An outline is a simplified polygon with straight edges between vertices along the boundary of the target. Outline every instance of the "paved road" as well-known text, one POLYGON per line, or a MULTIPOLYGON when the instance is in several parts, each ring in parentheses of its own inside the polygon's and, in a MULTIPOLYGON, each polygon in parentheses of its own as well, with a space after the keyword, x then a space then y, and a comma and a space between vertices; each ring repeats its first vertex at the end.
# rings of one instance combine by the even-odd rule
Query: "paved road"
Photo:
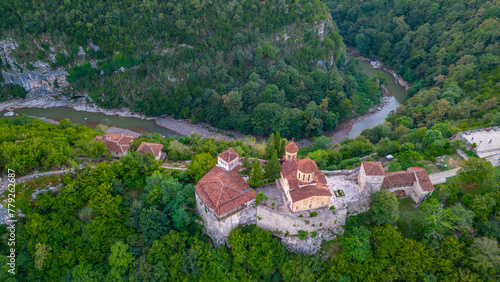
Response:
POLYGON ((460 168, 460 167, 453 169, 437 173, 430 174, 429 177, 433 185, 445 183, 447 178, 454 176, 455 176, 460 168))
POLYGON ((181 170, 183 171, 187 169, 184 167, 177 167, 165 165, 161 165, 160 167, 162 168, 176 170, 181 170))

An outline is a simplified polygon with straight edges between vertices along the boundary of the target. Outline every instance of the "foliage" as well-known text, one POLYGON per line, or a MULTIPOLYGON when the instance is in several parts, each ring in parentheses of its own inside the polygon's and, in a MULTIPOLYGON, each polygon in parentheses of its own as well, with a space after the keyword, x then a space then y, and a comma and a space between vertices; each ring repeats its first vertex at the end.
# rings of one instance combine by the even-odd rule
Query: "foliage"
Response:
POLYGON ((206 153, 202 153, 194 156, 193 157, 187 167, 187 173, 197 182, 214 166, 216 165, 217 161, 218 160, 211 155, 212 154, 206 153))
POLYGON ((240 173, 245 176, 249 176, 251 172, 252 167, 250 163, 249 159, 247 155, 245 155, 244 159, 243 157, 242 165, 240 173))
POLYGON ((483 158, 480 159, 472 157, 465 161, 463 165, 458 172, 459 178, 463 181, 467 183, 477 183, 482 184, 487 179, 491 177, 493 171, 493 167, 490 162, 483 158))
POLYGON ((277 151, 274 151, 274 152, 271 159, 266 163, 264 170, 264 177, 270 180, 274 180, 279 178, 280 176, 280 172, 281 168, 280 167, 280 163, 277 157, 277 151))
POLYGON ((262 168, 262 164, 260 160, 254 160, 253 164, 252 165, 252 169, 248 183, 250 187, 255 187, 259 185, 264 176, 263 173, 262 168))
MULTIPOLYGON (((0 102, 6 101, 6 100, 14 98, 19 98, 23 99, 25 98, 27 93, 28 93, 24 88, 16 84, 6 84, 4 85, 0 84, 0 102)), ((1 82, 3 82, 4 81, 0 81, 1 82)))
POLYGON ((440 122, 449 121, 463 129, 495 125, 495 118, 499 108, 497 102, 500 98, 497 85, 500 78, 498 64, 500 55, 496 47, 494 32, 500 28, 499 17, 495 16, 499 4, 488 1, 479 1, 472 4, 464 0, 442 3, 430 3, 424 0, 406 2, 369 0, 341 1, 324 0, 326 4, 332 11, 332 17, 339 24, 339 29, 347 44, 353 46, 363 54, 383 61, 386 66, 393 69, 413 86, 407 90, 408 99, 404 106, 397 110, 391 122, 395 121, 396 125, 411 128, 425 126, 429 128, 440 122))
POLYGON ((471 258, 474 266, 479 269, 487 269, 497 267, 500 263, 500 249, 498 246, 498 241, 490 238, 483 237, 481 238, 474 238, 474 243, 470 246, 471 258))
POLYGON ((306 230, 298 230, 298 237, 300 240, 304 240, 307 239, 308 235, 309 232, 306 230))
POLYGON ((372 220, 378 225, 392 225, 396 223, 400 216, 399 205, 396 195, 385 190, 381 190, 377 192, 370 195, 370 198, 372 202, 370 210, 372 220))
POLYGON ((190 148, 176 140, 173 141, 169 143, 168 152, 169 159, 173 160, 174 161, 181 160, 185 160, 190 158, 190 148))
POLYGON ((267 201, 269 198, 264 193, 260 192, 257 193, 256 202, 255 201, 257 207, 259 205, 261 201, 267 201))
POLYGON ((341 244, 343 252, 346 256, 352 259, 360 262, 365 260, 371 251, 370 241, 371 233, 369 230, 363 227, 354 227, 343 236, 340 239, 341 244))
POLYGON ((51 169, 53 166, 60 167, 67 165, 81 157, 97 158, 107 151, 105 145, 101 142, 91 140, 100 133, 87 127, 73 124, 65 119, 58 125, 43 122, 39 120, 25 116, 13 118, 0 118, 0 144, 2 144, 2 149, 0 153, 0 169, 9 168, 20 174, 24 174, 35 169, 51 169))

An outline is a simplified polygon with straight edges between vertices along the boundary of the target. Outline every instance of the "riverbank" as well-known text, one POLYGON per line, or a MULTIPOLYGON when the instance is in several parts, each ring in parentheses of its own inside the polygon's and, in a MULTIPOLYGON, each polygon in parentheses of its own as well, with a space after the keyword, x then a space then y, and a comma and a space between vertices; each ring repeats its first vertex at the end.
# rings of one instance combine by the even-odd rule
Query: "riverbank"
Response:
MULTIPOLYGON (((139 137, 141 134, 134 131, 123 128, 117 127, 112 127, 108 127, 106 133, 121 133, 130 135, 135 137, 139 137)), ((44 117, 34 116, 30 116, 32 117, 48 123, 57 124, 61 123, 59 121, 44 117)))
POLYGON ((340 121, 336 129, 332 131, 324 134, 332 139, 331 144, 341 143, 345 138, 349 136, 349 134, 352 130, 355 124, 360 122, 375 115, 379 112, 384 110, 384 108, 390 105, 391 101, 390 97, 391 97, 390 93, 385 85, 381 85, 384 94, 382 103, 376 107, 374 107, 367 112, 368 113, 354 118, 347 121, 340 121))
MULTIPOLYGON (((45 109, 62 107, 69 108, 79 112, 100 113, 109 116, 116 116, 130 118, 134 118, 153 121, 159 126, 183 136, 189 136, 193 134, 199 134, 204 138, 215 138, 226 141, 239 140, 243 140, 249 136, 235 131, 218 129, 204 123, 192 124, 190 120, 176 119, 169 116, 153 117, 147 117, 142 114, 134 113, 129 109, 125 108, 121 109, 106 109, 93 104, 87 103, 85 97, 78 99, 71 99, 57 95, 46 95, 28 99, 16 99, 0 103, 0 111, 12 111, 16 109, 27 108, 36 108, 45 109)), ((140 133, 124 128, 118 127, 111 127, 109 132, 124 133, 136 136, 140 135, 140 133)), ((32 116, 41 120, 53 123, 58 123, 57 120, 44 117, 32 116)), ((261 137, 255 137, 259 140, 265 140, 261 137)))
POLYGON ((362 56, 360 52, 351 48, 347 48, 347 50, 350 54, 351 56, 360 58, 363 61, 369 62, 374 69, 380 69, 387 73, 391 74, 393 77, 395 81, 395 83, 407 89, 411 87, 411 84, 403 79, 401 76, 397 75, 395 71, 386 67, 383 67, 384 63, 380 61, 372 59, 372 58, 362 56))

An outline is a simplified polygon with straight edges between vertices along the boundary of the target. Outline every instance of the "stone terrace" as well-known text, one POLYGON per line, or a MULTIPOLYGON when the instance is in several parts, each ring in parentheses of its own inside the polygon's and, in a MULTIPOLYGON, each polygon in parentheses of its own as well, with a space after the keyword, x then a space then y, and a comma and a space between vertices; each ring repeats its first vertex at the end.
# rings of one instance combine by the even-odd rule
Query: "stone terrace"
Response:
POLYGON ((332 193, 332 197, 330 201, 329 206, 333 206, 337 209, 344 208, 355 202, 359 202, 367 197, 367 195, 361 192, 359 185, 355 180, 348 179, 350 178, 345 175, 336 175, 334 176, 326 176, 327 181, 327 185, 332 193), (344 196, 337 196, 336 193, 337 189, 343 191, 344 196))
POLYGON ((467 145, 470 146, 474 143, 477 144, 475 150, 479 157, 483 158, 492 156, 500 154, 500 127, 492 127, 488 128, 461 132, 457 136, 467 141, 467 145))

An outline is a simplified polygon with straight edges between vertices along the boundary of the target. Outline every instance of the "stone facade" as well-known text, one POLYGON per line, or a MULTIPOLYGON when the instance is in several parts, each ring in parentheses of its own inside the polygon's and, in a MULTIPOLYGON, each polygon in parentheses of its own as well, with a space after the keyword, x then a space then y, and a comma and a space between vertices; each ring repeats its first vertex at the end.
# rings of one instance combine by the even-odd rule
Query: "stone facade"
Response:
POLYGON ((379 191, 385 176, 385 172, 383 170, 381 163, 375 162, 362 162, 359 172, 358 177, 358 182, 360 186, 361 191, 365 191, 367 193, 374 193, 379 191))
POLYGON ((299 211, 312 210, 327 206, 331 196, 313 196, 306 199, 299 201, 298 201, 291 203, 291 210, 294 211, 299 211))
POLYGON ((384 178, 384 175, 367 175, 365 170, 363 166, 361 166, 360 169, 358 177, 358 181, 361 190, 371 194, 376 192, 379 191, 384 178))
POLYGON ((346 209, 335 210, 335 215, 330 209, 324 209, 317 211, 317 216, 311 217, 307 215, 302 217, 289 213, 281 212, 265 206, 259 205, 257 208, 257 226, 264 229, 279 233, 287 233, 290 235, 297 235, 299 230, 308 231, 309 233, 321 230, 339 228, 345 224, 347 211, 346 209))
POLYGON ((224 218, 218 218, 216 214, 211 211, 203 202, 197 193, 195 193, 198 214, 202 217, 204 226, 205 227, 204 231, 214 242, 218 246, 226 244, 227 238, 232 230, 236 228, 240 225, 256 224, 257 216, 257 210, 255 207, 255 199, 250 201, 245 204, 237 211, 224 218))

